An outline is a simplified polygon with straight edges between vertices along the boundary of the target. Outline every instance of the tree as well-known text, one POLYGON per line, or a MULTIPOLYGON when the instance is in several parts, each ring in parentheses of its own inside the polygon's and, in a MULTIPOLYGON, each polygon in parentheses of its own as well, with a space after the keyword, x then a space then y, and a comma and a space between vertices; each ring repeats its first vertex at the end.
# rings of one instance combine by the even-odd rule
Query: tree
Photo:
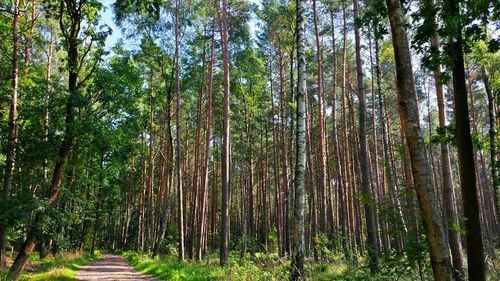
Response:
MULTIPOLYGON (((12 87, 10 100, 9 119, 9 125, 7 149, 7 153, 3 183, 2 201, 5 207, 7 204, 12 192, 14 172, 16 163, 16 153, 18 138, 18 114, 17 110, 18 98, 19 72, 19 26, 20 4, 18 0, 14 0, 12 4, 13 11, 12 28, 12 75, 11 79, 12 87)), ((7 226, 5 222, 0 221, 0 267, 6 267, 7 265, 6 247, 7 239, 7 226)))
POLYGON ((290 280, 297 280, 305 278, 304 262, 305 248, 304 226, 305 214, 305 181, 306 159, 306 97, 306 82, 305 37, 306 17, 305 12, 306 4, 306 0, 297 0, 296 13, 296 23, 297 69, 298 69, 296 103, 297 103, 296 122, 296 163, 294 184, 295 182, 293 218, 291 234, 292 246, 292 260, 290 272, 290 280))
MULTIPOLYGON (((85 1, 66 0, 62 0, 57 4, 58 8, 57 16, 59 20, 60 28, 64 38, 64 47, 67 54, 68 70, 68 94, 66 105, 65 128, 63 139, 59 148, 58 155, 58 159, 55 164, 51 181, 47 191, 46 199, 48 204, 52 205, 56 204, 60 194, 63 179, 67 162, 72 150, 77 133, 74 123, 76 119, 76 107, 78 103, 79 92, 95 70, 99 59, 95 59, 90 66, 85 66, 83 62, 88 54, 92 50, 93 44, 83 45, 80 37, 83 33, 82 24, 83 20, 88 20, 90 25, 83 28, 90 30, 95 27, 91 24, 95 23, 95 12, 99 10, 100 4, 95 2, 89 3, 85 1), (84 9, 84 4, 95 9, 84 9)), ((38 228, 43 220, 44 214, 39 211, 36 215, 32 226, 11 267, 7 276, 7 280, 18 280, 34 248, 37 241, 38 228)), ((103 42, 103 34, 94 33, 90 38, 92 42, 103 42)))
POLYGON ((323 76, 322 55, 319 32, 316 0, 313 0, 314 28, 316 47, 317 73, 318 107, 319 151, 319 163, 320 169, 319 176, 320 180, 319 191, 319 206, 320 210, 319 212, 320 216, 319 220, 320 224, 320 229, 323 233, 327 232, 326 226, 327 222, 326 216, 327 218, 326 190, 328 189, 329 185, 327 169, 327 162, 326 139, 324 111, 325 107, 324 102, 324 96, 322 84, 323 84, 323 76))
MULTIPOLYGON (((439 53, 440 45, 440 40, 437 33, 437 26, 435 1, 422 1, 422 14, 425 18, 424 24, 417 28, 416 43, 420 45, 421 43, 431 41, 431 49, 426 51, 424 61, 433 72, 438 107, 439 129, 442 132, 446 131, 446 121, 447 115, 445 101, 445 96, 443 86, 443 76, 440 62, 435 55, 439 53), (426 34, 430 31, 431 34, 426 34)), ((457 218, 458 216, 455 204, 455 198, 453 188, 453 182, 449 146, 447 142, 442 141, 440 145, 441 151, 441 176, 443 207, 443 214, 447 221, 444 222, 445 228, 447 224, 458 224, 457 218)), ((460 235, 457 229, 451 226, 447 226, 447 231, 452 257, 454 272, 454 279, 461 280, 464 270, 463 265, 462 248, 460 235)))
POLYGON ((464 210, 467 247, 467 262, 468 266, 469 280, 486 280, 483 244, 479 210, 478 193, 476 182, 476 172, 472 140, 470 126, 470 120, 468 102, 468 95, 466 86, 463 47, 462 22, 459 8, 460 2, 456 0, 445 0, 443 8, 443 17, 448 36, 445 48, 450 59, 453 80, 454 108, 456 128, 455 130, 460 170, 460 181, 462 193, 462 198, 464 210))
MULTIPOLYGON (((370 186, 370 175, 368 157, 368 153, 366 141, 366 102, 361 54, 360 29, 358 24, 355 24, 355 43, 356 61, 357 83, 357 94, 359 101, 359 142, 360 147, 359 151, 361 175, 361 183, 365 199, 364 207, 367 230, 367 246, 370 259, 371 269, 375 271, 378 266, 377 237, 374 214, 373 201, 373 197, 370 186)), ((353 0, 355 21, 359 19, 359 13, 358 0, 353 0)))
POLYGON ((393 46, 396 65, 399 110, 402 121, 404 133, 409 147, 412 172, 420 210, 424 223, 424 228, 429 248, 431 262, 435 280, 452 280, 452 274, 451 263, 448 255, 445 251, 443 238, 444 232, 438 220, 438 216, 439 212, 435 203, 436 197, 432 183, 429 167, 422 134, 419 123, 418 110, 410 53, 404 19, 404 15, 399 1, 391 0, 386 0, 391 28, 393 46))
POLYGON ((223 266, 227 265, 228 259, 230 223, 229 210, 229 206, 231 182, 231 148, 230 111, 230 75, 229 71, 230 64, 229 60, 228 39, 229 34, 228 30, 227 9, 227 0, 222 0, 222 10, 221 29, 222 45, 224 88, 224 94, 223 109, 224 113, 223 124, 222 173, 222 226, 220 252, 220 265, 223 266))
POLYGON ((180 0, 176 0, 175 11, 175 67, 176 71, 175 71, 176 111, 176 161, 177 183, 177 188, 178 218, 179 240, 179 260, 184 261, 184 215, 183 202, 184 204, 183 195, 183 177, 181 164, 183 159, 182 157, 181 128, 181 107, 180 84, 179 48, 179 4, 180 0))

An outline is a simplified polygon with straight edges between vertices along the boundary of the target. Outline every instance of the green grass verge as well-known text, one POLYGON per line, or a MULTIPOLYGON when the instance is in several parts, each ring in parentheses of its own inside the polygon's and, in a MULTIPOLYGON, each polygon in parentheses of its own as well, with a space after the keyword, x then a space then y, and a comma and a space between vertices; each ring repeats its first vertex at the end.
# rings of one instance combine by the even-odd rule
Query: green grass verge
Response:
MULTIPOLYGON (((20 279, 22 281, 70 281, 76 279, 76 275, 80 267, 99 259, 99 255, 80 254, 68 253, 56 258, 49 258, 40 260, 36 256, 30 259, 30 266, 36 269, 32 272, 27 272, 23 273, 20 279)), ((4 280, 7 273, 6 269, 0 272, 0 280, 4 280)))
MULTIPOLYGON (((207 257, 204 261, 200 262, 187 261, 179 262, 176 257, 170 256, 152 259, 148 256, 139 254, 132 252, 126 252, 122 254, 134 268, 148 275, 154 276, 161 280, 188 280, 192 281, 213 280, 229 281, 230 280, 257 280, 267 280, 271 281, 276 280, 288 280, 290 261, 286 259, 279 259, 277 255, 266 255, 258 252, 255 256, 248 255, 245 261, 240 264, 237 254, 233 254, 230 259, 228 266, 223 268, 219 266, 217 255, 207 257)), ((328 262, 306 263, 307 279, 320 281, 325 280, 372 280, 366 271, 358 270, 354 271, 350 268, 339 258, 328 262)))
MULTIPOLYGON (((287 272, 286 268, 283 264, 279 263, 275 265, 257 266, 256 260, 247 260, 241 264, 236 262, 231 262, 226 268, 219 267, 217 258, 209 258, 201 263, 189 261, 180 262, 174 257, 169 256, 160 258, 152 259, 150 257, 130 252, 126 252, 122 254, 134 268, 148 275, 152 275, 162 280, 187 280, 192 281, 215 280, 287 280, 287 272)), ((236 257, 231 260, 238 260, 236 257)))

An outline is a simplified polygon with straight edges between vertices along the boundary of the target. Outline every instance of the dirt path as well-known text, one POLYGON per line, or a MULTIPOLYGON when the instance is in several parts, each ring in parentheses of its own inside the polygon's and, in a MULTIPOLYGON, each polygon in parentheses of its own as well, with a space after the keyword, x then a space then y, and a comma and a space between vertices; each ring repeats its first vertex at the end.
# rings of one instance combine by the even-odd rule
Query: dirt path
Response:
POLYGON ((81 267, 76 279, 78 281, 92 281, 97 280, 110 281, 114 280, 115 281, 157 281, 157 279, 144 275, 131 267, 123 257, 112 255, 104 255, 102 259, 82 267, 81 267))

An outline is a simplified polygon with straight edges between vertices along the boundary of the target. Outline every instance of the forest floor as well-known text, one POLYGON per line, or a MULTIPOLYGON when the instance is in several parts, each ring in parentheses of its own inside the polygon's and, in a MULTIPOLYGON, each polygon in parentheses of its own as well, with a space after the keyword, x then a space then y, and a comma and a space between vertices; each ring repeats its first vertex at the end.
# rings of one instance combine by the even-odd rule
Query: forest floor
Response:
POLYGON ((158 280, 151 277, 144 275, 133 268, 128 264, 124 257, 113 255, 104 255, 101 259, 80 268, 76 278, 77 281, 91 281, 95 280, 110 281, 125 281, 129 280, 146 281, 153 281, 158 280))
MULTIPOLYGON (((101 257, 98 253, 95 255, 83 254, 79 252, 68 252, 60 254, 56 257, 50 256, 41 260, 37 254, 33 255, 26 267, 24 272, 19 280, 24 281, 74 281, 81 267, 100 259, 101 257)), ((0 268, 0 281, 5 281, 7 270, 0 268)))

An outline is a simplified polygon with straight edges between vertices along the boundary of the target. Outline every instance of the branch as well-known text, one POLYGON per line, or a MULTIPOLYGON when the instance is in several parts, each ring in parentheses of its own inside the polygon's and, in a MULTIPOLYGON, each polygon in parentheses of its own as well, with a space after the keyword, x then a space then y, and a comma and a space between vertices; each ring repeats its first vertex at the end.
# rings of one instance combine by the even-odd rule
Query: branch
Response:
POLYGON ((64 22, 63 18, 64 12, 64 3, 62 0, 60 4, 59 17, 59 22, 60 28, 64 38, 66 39, 66 45, 68 42, 68 35, 67 31, 64 26, 64 22))
POLYGON ((96 68, 98 63, 98 60, 95 60, 94 64, 92 66, 91 70, 87 74, 84 79, 79 82, 76 87, 78 89, 88 80, 95 71, 96 68))
POLYGON ((359 92, 353 87, 352 82, 349 82, 349 86, 352 92, 359 98, 359 92))
MULTIPOLYGON (((80 72, 83 65, 88 54, 92 48, 93 42, 95 41, 91 40, 86 49, 85 49, 83 54, 78 65, 77 71, 78 73, 80 72)), ((88 34, 87 36, 81 41, 84 41, 88 38, 88 34)))

